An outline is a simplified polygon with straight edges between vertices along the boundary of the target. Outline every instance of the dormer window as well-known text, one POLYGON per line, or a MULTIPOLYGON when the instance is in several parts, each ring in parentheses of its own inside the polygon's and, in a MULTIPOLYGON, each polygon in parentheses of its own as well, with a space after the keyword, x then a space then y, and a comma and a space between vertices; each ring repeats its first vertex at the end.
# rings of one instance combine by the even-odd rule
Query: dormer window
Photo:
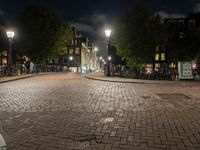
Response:
POLYGON ((179 20, 178 24, 179 26, 179 28, 183 28, 184 24, 184 20, 179 20))
POLYGON ((189 22, 189 26, 190 28, 194 28, 195 26, 195 20, 190 20, 189 22))

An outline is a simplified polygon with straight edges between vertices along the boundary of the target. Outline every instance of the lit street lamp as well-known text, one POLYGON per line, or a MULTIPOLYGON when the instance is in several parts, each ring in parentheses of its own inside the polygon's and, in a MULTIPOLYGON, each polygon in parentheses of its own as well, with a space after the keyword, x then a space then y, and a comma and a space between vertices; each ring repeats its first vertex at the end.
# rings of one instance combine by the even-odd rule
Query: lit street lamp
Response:
POLYGON ((15 34, 14 31, 10 30, 8 30, 7 32, 6 30, 7 37, 9 41, 9 45, 8 60, 8 70, 11 70, 8 72, 10 76, 11 74, 12 76, 12 67, 11 69, 12 65, 12 47, 13 39, 15 34))
POLYGON ((9 59, 8 63, 10 67, 12 64, 12 47, 13 39, 15 34, 12 30, 8 30, 6 33, 9 41, 9 55, 8 53, 9 58, 8 61, 9 59))
POLYGON ((96 47, 94 47, 94 51, 97 52, 98 50, 98 48, 96 47))
MULTIPOLYGON (((111 34, 112 30, 108 28, 106 29, 105 30, 105 35, 107 39, 108 43, 107 48, 107 57, 109 54, 109 41, 111 34)), ((110 76, 110 62, 108 61, 110 61, 108 56, 107 70, 107 76, 110 76)), ((111 57, 110 56, 110 58, 111 58, 111 57)))
POLYGON ((73 56, 70 56, 69 59, 71 62, 73 60, 73 56))

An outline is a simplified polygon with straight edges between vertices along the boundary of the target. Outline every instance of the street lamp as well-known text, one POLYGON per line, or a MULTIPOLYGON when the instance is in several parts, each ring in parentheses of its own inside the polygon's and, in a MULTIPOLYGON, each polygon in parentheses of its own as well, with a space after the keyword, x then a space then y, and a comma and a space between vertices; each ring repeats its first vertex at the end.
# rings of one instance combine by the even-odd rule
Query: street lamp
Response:
POLYGON ((73 60, 73 56, 70 56, 69 59, 71 62, 73 60))
MULTIPOLYGON (((105 35, 106 37, 108 42, 107 49, 107 57, 109 54, 109 41, 111 34, 112 30, 108 28, 106 29, 105 29, 104 33, 105 31, 105 35)), ((109 59, 108 57, 107 70, 107 76, 110 76, 110 64, 109 59)))
POLYGON ((108 59, 109 62, 111 60, 111 56, 109 56, 108 59))
POLYGON ((107 38, 110 38, 112 30, 108 28, 106 29, 105 30, 105 34, 107 38))
POLYGON ((97 52, 98 50, 98 48, 96 47, 94 47, 94 51, 97 52))
POLYGON ((12 68, 11 70, 12 64, 12 47, 13 39, 15 34, 14 31, 10 30, 8 30, 7 32, 6 30, 7 37, 9 41, 9 46, 8 61, 8 65, 10 72, 9 70, 9 75, 12 75, 12 68))

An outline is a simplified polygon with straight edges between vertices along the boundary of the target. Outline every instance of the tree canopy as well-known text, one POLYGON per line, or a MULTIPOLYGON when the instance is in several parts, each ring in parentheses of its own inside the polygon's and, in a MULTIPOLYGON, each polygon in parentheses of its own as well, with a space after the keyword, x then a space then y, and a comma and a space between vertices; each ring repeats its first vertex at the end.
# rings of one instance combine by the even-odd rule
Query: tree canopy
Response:
POLYGON ((147 4, 142 1, 137 1, 134 6, 125 13, 116 23, 114 39, 117 47, 117 51, 119 55, 127 60, 129 64, 135 65, 139 65, 147 62, 152 61, 154 52, 156 46, 161 44, 164 40, 163 35, 163 27, 160 22, 160 18, 159 17, 154 15, 152 10, 151 9, 147 4))
POLYGON ((31 5, 27 7, 24 10, 18 14, 15 20, 16 27, 18 32, 18 36, 16 39, 20 49, 30 57, 34 62, 39 63, 43 62, 49 58, 54 56, 57 55, 62 54, 66 46, 67 42, 71 37, 71 30, 70 25, 66 24, 68 23, 63 23, 55 12, 49 8, 44 6, 36 5, 31 5))
POLYGON ((8 49, 8 40, 6 34, 6 26, 2 19, 0 17, 0 51, 4 51, 8 49))

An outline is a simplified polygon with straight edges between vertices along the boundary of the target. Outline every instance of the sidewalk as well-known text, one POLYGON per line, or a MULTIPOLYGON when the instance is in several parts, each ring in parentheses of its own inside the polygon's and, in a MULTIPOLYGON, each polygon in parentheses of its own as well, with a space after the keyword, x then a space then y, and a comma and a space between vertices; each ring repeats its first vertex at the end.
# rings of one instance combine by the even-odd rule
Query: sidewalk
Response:
POLYGON ((132 79, 120 77, 109 77, 105 76, 102 72, 92 72, 94 73, 90 73, 84 76, 87 77, 85 78, 96 80, 110 82, 128 83, 144 84, 171 84, 180 82, 182 81, 174 80, 176 81, 164 80, 148 80, 136 79, 132 79))
POLYGON ((40 75, 43 75, 47 73, 36 73, 38 74, 33 74, 19 75, 14 76, 0 77, 0 83, 3 83, 17 80, 28 78, 40 75))

